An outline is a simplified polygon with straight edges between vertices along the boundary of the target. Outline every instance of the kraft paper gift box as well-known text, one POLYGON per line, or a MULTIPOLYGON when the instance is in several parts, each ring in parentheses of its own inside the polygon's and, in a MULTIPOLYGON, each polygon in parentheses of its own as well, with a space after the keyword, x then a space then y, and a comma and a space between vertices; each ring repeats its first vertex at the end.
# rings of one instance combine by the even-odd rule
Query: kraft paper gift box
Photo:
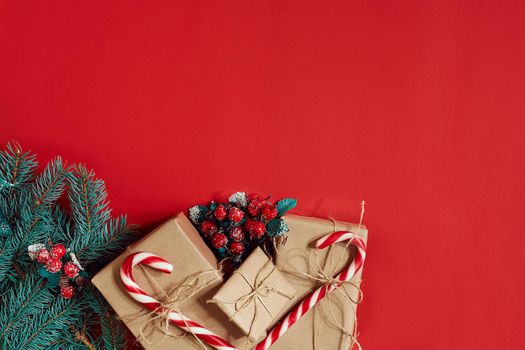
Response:
MULTIPOLYGON (((356 305, 348 302, 340 291, 331 292, 330 300, 326 298, 318 304, 289 329, 270 349, 275 350, 290 350, 294 349, 309 350, 349 350, 349 340, 334 323, 333 316, 349 331, 353 330, 356 305)), ((315 248, 315 242, 320 238, 332 232, 345 230, 356 233, 358 228, 358 224, 353 224, 328 220, 292 215, 288 215, 284 217, 290 229, 286 244, 279 247, 279 253, 276 258, 276 265, 296 290, 294 298, 289 302, 290 306, 294 305, 320 286, 320 283, 297 276, 296 270, 312 272, 315 268, 311 261, 311 253, 315 248)), ((318 251, 318 259, 327 272, 335 262, 340 264, 336 269, 336 274, 351 261, 355 254, 355 247, 349 250, 343 242, 318 251), (332 254, 333 260, 329 259, 332 254)), ((355 288, 347 287, 348 293, 353 300, 359 300, 359 291, 355 288)), ((358 235, 366 241, 369 232, 362 225, 358 235)), ((352 280, 358 286, 362 272, 358 272, 352 280)))
POLYGON ((249 338, 255 342, 263 340, 268 329, 275 325, 288 310, 290 300, 294 297, 295 290, 262 249, 257 247, 219 290, 212 300, 249 338))
MULTIPOLYGON (((181 213, 167 221, 136 243, 132 245, 120 256, 100 271, 93 279, 93 283, 105 297, 116 312, 124 321, 133 334, 137 337, 146 350, 168 350, 179 349, 190 350, 203 348, 190 333, 180 337, 166 337, 159 327, 143 327, 148 320, 148 311, 128 295, 121 282, 119 273, 122 262, 131 253, 144 251, 156 254, 173 264, 174 268, 172 273, 168 275, 147 267, 135 267, 134 272, 137 283, 157 300, 162 299, 162 294, 159 287, 166 291, 180 283, 190 276, 206 271, 212 271, 217 269, 217 260, 185 215, 181 213), (146 338, 141 340, 141 327, 146 338)), ((212 273, 207 278, 210 283, 206 289, 195 295, 187 301, 180 307, 180 311, 186 316, 214 332, 240 349, 244 349, 249 340, 238 328, 229 321, 227 316, 215 305, 205 303, 215 294, 222 284, 222 277, 217 273, 212 273)), ((177 335, 182 334, 180 330, 174 326, 170 325, 169 331, 177 335)))

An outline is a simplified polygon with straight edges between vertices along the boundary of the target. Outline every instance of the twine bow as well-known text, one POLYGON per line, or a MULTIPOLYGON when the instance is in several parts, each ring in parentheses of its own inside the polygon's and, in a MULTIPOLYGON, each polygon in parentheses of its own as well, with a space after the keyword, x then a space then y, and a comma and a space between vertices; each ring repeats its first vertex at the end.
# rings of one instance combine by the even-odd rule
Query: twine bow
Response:
POLYGON ((208 300, 207 303, 212 303, 219 304, 221 303, 234 305, 235 311, 229 318, 230 322, 241 312, 251 305, 254 305, 254 314, 251 321, 248 336, 249 340, 253 332, 253 328, 258 315, 258 305, 261 304, 268 314, 273 318, 275 317, 263 299, 275 294, 281 295, 289 299, 293 297, 282 290, 272 283, 267 282, 267 280, 277 268, 270 259, 264 266, 257 274, 253 285, 250 281, 243 273, 238 270, 234 272, 243 278, 246 283, 250 286, 251 291, 237 298, 232 300, 218 299, 216 298, 208 300))
MULTIPOLYGON (((363 300, 363 293, 358 282, 348 281, 342 281, 334 277, 337 271, 342 266, 345 255, 353 241, 349 240, 340 254, 336 263, 334 257, 331 253, 332 245, 327 253, 325 263, 322 265, 318 250, 310 251, 308 255, 308 267, 311 272, 306 272, 290 263, 288 258, 280 256, 282 261, 293 270, 283 270, 283 271, 303 279, 317 282, 323 285, 338 287, 333 293, 328 293, 325 298, 330 317, 324 318, 323 308, 314 308, 314 349, 318 348, 321 332, 315 330, 315 311, 319 309, 323 320, 327 323, 335 327, 346 337, 350 340, 349 345, 349 349, 353 349, 354 345, 360 350, 362 349, 357 339, 357 311, 356 306, 363 300), (352 329, 348 329, 344 324, 336 315, 334 308, 334 297, 336 292, 339 292, 347 303, 351 305, 354 317, 354 325, 352 329), (348 287, 352 288, 357 291, 357 298, 353 297, 347 288, 348 287), (329 269, 325 268, 329 259, 329 269)), ((361 212, 360 219, 356 234, 358 236, 360 232, 364 215, 364 208, 365 202, 363 201, 361 205, 361 212)), ((330 218, 334 224, 333 232, 337 232, 337 223, 335 219, 330 218)), ((281 255, 279 252, 274 242, 274 250, 277 255, 281 255)))
MULTIPOLYGON (((170 322, 169 314, 173 312, 183 313, 182 309, 184 304, 202 291, 207 289, 211 285, 223 274, 220 267, 218 269, 205 271, 194 274, 188 277, 182 282, 165 291, 151 275, 140 264, 140 267, 150 283, 154 284, 156 288, 162 295, 160 298, 160 306, 153 310, 146 312, 142 310, 137 314, 128 316, 122 319, 127 322, 140 318, 141 322, 139 333, 140 333, 139 339, 142 339, 149 344, 153 344, 148 338, 148 333, 150 334, 156 329, 160 330, 163 334, 163 338, 154 345, 159 345, 168 337, 179 338, 185 336, 188 332, 175 327, 171 327, 170 322), (175 328, 181 333, 175 334, 171 332, 175 328), (211 276, 211 278, 205 276, 211 276)), ((209 349, 194 333, 190 331, 203 350, 209 349)))

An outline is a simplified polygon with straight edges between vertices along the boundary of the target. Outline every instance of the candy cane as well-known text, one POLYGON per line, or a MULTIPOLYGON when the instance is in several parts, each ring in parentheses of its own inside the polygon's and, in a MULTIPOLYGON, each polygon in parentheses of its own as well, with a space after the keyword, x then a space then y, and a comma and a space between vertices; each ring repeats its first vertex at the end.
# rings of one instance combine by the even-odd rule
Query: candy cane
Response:
MULTIPOLYGON (((283 320, 272 329, 265 339, 256 346, 255 350, 266 350, 272 346, 285 332, 328 294, 340 287, 338 284, 324 284, 304 299, 301 303, 297 304, 283 320)), ((339 231, 327 235, 323 237, 316 242, 317 249, 323 249, 333 244, 344 241, 350 241, 351 244, 357 247, 357 252, 352 262, 337 275, 335 279, 341 281, 349 281, 362 268, 366 253, 366 246, 363 240, 353 233, 345 231, 339 231)))
MULTIPOLYGON (((135 281, 133 274, 133 267, 139 264, 149 266, 155 269, 168 274, 173 271, 173 265, 161 258, 153 254, 144 252, 134 253, 128 256, 123 263, 120 270, 120 276, 125 288, 131 297, 150 310, 157 312, 161 312, 166 311, 163 307, 161 303, 146 293, 135 281)), ((168 315, 170 323, 192 334, 203 342, 219 350, 236 350, 236 348, 220 337, 202 326, 179 313, 172 310, 168 315)))

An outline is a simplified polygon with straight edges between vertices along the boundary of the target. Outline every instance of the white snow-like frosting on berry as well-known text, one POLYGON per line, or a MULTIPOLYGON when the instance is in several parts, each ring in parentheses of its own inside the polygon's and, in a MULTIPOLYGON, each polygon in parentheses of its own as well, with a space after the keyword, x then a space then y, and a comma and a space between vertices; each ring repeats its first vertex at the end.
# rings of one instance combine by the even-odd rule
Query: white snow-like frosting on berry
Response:
POLYGON ((236 192, 229 197, 229 202, 232 204, 237 205, 243 208, 245 208, 248 204, 248 200, 247 196, 245 192, 236 192))
POLYGON ((189 209, 189 217, 191 221, 195 224, 198 224, 199 222, 200 214, 200 210, 198 206, 196 206, 198 205, 194 206, 189 209))
POLYGON ((37 255, 37 254, 41 249, 45 249, 47 247, 43 244, 41 243, 38 243, 28 246, 28 253, 29 257, 33 260, 36 259, 37 255))
POLYGON ((84 270, 80 263, 79 262, 75 254, 74 253, 70 253, 71 262, 75 265, 81 270, 84 270))

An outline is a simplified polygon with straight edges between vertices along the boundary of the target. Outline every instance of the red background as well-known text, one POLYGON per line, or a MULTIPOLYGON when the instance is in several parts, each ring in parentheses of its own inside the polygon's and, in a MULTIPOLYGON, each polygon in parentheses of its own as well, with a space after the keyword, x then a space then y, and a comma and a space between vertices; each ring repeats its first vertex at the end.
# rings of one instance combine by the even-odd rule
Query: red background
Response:
POLYGON ((129 1, 0 2, 0 143, 13 139, 39 154, 42 163, 58 153, 71 162, 84 162, 106 180, 114 212, 127 212, 131 221, 149 226, 195 203, 206 202, 219 191, 242 190, 298 197, 300 204, 295 213, 357 221, 360 199, 368 201, 365 222, 370 230, 369 253, 364 276, 365 301, 359 311, 360 339, 365 349, 459 349, 522 348, 524 300, 524 177, 525 5, 519 1, 406 1, 402 2, 340 1, 300 1, 157 1, 149 4, 129 1))

